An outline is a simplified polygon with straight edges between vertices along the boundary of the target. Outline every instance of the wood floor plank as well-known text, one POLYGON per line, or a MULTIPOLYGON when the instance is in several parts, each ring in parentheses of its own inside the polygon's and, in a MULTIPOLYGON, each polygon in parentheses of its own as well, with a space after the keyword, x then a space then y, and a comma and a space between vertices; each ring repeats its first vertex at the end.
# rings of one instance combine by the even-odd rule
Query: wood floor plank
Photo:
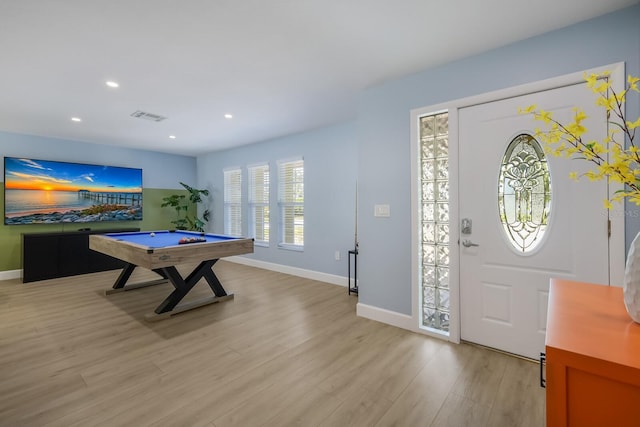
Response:
POLYGON ((379 374, 367 377, 363 384, 364 388, 377 391, 381 395, 394 402, 398 397, 442 346, 448 345, 444 342, 433 340, 426 340, 421 336, 414 334, 403 334, 391 348, 384 352, 366 368, 379 374))
POLYGON ((357 386, 350 386, 348 391, 343 394, 343 399, 339 407, 319 425, 322 427, 349 426, 373 426, 391 406, 392 402, 384 397, 376 390, 368 389, 357 386))
POLYGON ((539 385, 539 373, 531 368, 536 366, 532 362, 516 358, 508 357, 506 361, 506 367, 504 376, 495 397, 492 407, 489 422, 491 426, 536 427, 541 425, 540 419, 544 419, 544 399, 545 391, 539 385))
MULTIPOLYGON (((347 295, 346 288, 223 261, 215 266, 216 274, 234 299, 176 315, 159 323, 143 320, 171 291, 173 286, 166 284, 106 296, 103 291, 111 287, 119 273, 115 271, 22 284, 19 280, 0 281, 0 426, 199 426, 203 427, 248 426, 392 426, 543 426, 545 392, 537 386, 537 365, 467 344, 456 345, 355 316, 357 297, 347 295)), ((212 294, 206 282, 200 281, 188 298, 201 298, 212 294)), ((156 274, 140 269, 133 273, 137 282, 156 278, 156 274)), ((180 267, 180 272, 188 272, 191 266, 180 267)))
POLYGON ((268 419, 263 425, 276 427, 297 426, 317 426, 338 408, 341 402, 315 386, 308 386, 303 382, 306 386, 299 390, 295 387, 288 391, 293 397, 282 410, 276 413, 276 415, 268 419))
POLYGON ((446 400, 459 376, 464 370, 474 349, 464 344, 462 345, 448 345, 442 346, 395 401, 391 407, 375 425, 380 426, 430 426, 446 400))
POLYGON ((468 364, 465 370, 461 373, 453 387, 452 392, 460 396, 485 407, 491 407, 503 378, 508 360, 510 356, 500 353, 484 351, 475 351, 471 356, 468 364))
POLYGON ((489 422, 490 408, 474 401, 454 393, 450 393, 440 409, 436 417, 430 427, 494 427, 489 422))

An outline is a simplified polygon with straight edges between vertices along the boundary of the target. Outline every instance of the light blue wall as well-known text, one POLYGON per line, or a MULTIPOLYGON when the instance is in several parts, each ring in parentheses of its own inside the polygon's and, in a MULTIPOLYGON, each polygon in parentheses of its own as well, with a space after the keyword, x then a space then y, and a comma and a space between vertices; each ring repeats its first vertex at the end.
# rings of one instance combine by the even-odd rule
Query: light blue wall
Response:
MULTIPOLYGON (((198 186, 211 190, 210 203, 214 219, 208 225, 211 232, 224 233, 223 210, 223 169, 231 167, 241 167, 243 175, 242 194, 245 207, 247 198, 247 165, 268 162, 270 166, 271 185, 270 198, 272 232, 269 248, 255 246, 255 253, 248 256, 257 260, 342 276, 347 276, 347 250, 352 249, 354 244, 355 212, 355 193, 357 170, 357 143, 354 123, 337 125, 243 147, 211 153, 197 158, 198 186), (277 170, 277 160, 300 157, 304 157, 305 175, 305 247, 303 252, 278 249, 277 170), (335 250, 340 250, 340 262, 334 259, 335 250)), ((243 233, 248 236, 247 225, 247 211, 243 213, 243 233)))
MULTIPOLYGON (((196 183, 196 159, 192 157, 173 155, 149 151, 103 145, 5 132, 0 132, 0 157, 26 157, 36 159, 95 164, 136 168, 143 168, 143 186, 147 188, 176 189, 183 189, 178 182, 196 183)), ((4 178, 4 162, 0 167, 4 178)))
MULTIPOLYGON (((626 72, 635 75, 640 75, 640 7, 636 6, 625 10, 472 57, 367 89, 361 96, 357 122, 358 148, 359 216, 358 224, 360 245, 359 268, 360 290, 359 301, 365 304, 404 314, 411 315, 411 234, 417 231, 411 229, 410 190, 410 110, 422 107, 622 61, 627 62, 626 72), (390 204, 391 214, 390 218, 375 218, 373 214, 374 204, 390 204)), ((635 234, 640 227, 636 217, 628 219, 627 239, 635 234)), ((639 105, 635 102, 627 106, 628 117, 638 117, 639 105)))

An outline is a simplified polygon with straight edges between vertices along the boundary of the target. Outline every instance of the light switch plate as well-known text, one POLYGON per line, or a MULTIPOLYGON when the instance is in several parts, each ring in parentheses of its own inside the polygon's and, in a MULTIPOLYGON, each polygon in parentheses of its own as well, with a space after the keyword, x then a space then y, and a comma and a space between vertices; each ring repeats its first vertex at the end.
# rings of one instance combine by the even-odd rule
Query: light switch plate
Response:
POLYGON ((390 217, 390 205, 386 204, 383 204, 379 205, 375 205, 374 208, 374 216, 377 217, 390 217))

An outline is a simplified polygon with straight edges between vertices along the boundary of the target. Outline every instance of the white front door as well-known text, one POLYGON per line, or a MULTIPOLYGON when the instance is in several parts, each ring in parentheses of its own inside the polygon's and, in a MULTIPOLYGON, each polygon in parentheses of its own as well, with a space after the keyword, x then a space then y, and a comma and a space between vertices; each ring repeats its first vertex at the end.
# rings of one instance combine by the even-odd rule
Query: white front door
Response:
POLYGON ((575 105, 582 107, 590 118, 584 123, 589 132, 586 138, 602 140, 608 131, 603 108, 595 106, 594 96, 584 83, 459 109, 459 219, 471 219, 471 233, 460 234, 460 291, 461 339, 531 358, 538 358, 544 346, 549 279, 555 277, 604 284, 609 284, 608 212, 602 203, 607 197, 607 182, 589 182, 585 177, 578 182, 569 179, 569 173, 589 170, 592 165, 586 162, 547 155, 551 180, 551 205, 547 228, 537 247, 531 253, 524 253, 513 246, 500 221, 498 194, 498 183, 502 161, 509 143, 520 134, 534 135, 536 127, 542 127, 529 115, 519 115, 517 109, 534 104, 551 112, 562 123, 570 122, 575 105), (464 240, 480 246, 462 246, 464 240))

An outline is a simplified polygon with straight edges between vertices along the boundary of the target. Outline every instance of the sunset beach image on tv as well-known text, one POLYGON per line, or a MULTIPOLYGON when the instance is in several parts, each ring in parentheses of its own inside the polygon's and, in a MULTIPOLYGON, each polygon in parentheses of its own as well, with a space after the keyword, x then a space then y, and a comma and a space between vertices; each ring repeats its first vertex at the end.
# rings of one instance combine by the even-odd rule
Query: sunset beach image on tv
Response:
POLYGON ((84 223, 110 221, 142 220, 142 169, 19 158, 4 157, 5 178, 4 183, 4 224, 9 225, 55 223, 84 223))

